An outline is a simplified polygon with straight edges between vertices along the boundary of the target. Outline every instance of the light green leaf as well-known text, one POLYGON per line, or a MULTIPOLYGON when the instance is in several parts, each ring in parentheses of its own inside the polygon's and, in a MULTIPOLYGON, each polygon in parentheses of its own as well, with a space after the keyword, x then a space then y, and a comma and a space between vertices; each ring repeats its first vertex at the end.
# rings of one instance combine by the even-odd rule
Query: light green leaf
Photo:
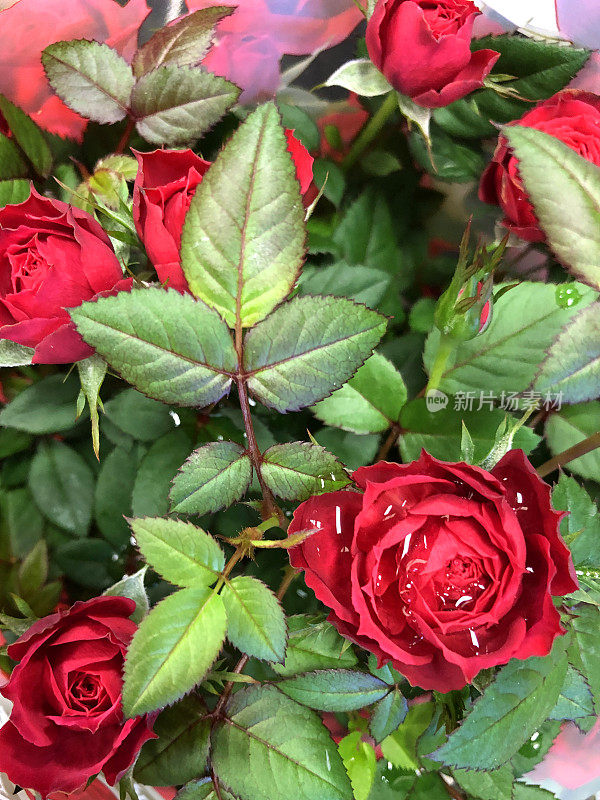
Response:
POLYGON ((233 504, 243 496, 249 486, 252 475, 252 466, 248 455, 242 447, 232 442, 213 442, 194 451, 175 476, 170 494, 171 512, 190 513, 202 515, 213 512, 233 504))
POLYGON ((296 615, 288 618, 289 636, 284 664, 273 663, 272 667, 279 676, 289 676, 313 670, 338 669, 350 669, 356 665, 357 659, 352 649, 346 647, 347 642, 340 635, 332 625, 326 621, 316 622, 306 615, 296 615))
POLYGON ((519 172, 532 203, 537 217, 551 247, 559 258, 578 279, 600 290, 600 168, 555 137, 533 128, 514 126, 503 130, 512 149, 519 161, 519 172))
POLYGON ((137 78, 162 66, 194 66, 200 63, 210 48, 213 39, 215 26, 220 20, 234 12, 232 7, 205 8, 188 15, 177 21, 158 30, 135 54, 132 64, 134 73, 137 78))
POLYGON ((579 671, 569 665, 566 678, 556 705, 549 715, 549 719, 562 720, 575 720, 594 715, 593 698, 589 687, 585 679, 579 671))
POLYGON ((4 339, 0 341, 0 366, 7 367, 27 365, 31 364, 34 353, 34 349, 4 339))
POLYGON ((482 800, 513 800, 513 787, 514 779, 513 772, 510 766, 506 765, 495 770, 490 771, 454 770, 453 775, 457 782, 469 795, 482 800))
POLYGON ((47 443, 42 441, 32 462, 29 477, 29 486, 38 507, 51 522, 79 536, 85 536, 90 525, 94 494, 94 480, 92 472, 81 456, 68 446, 57 441, 47 443))
POLYGON ((386 79, 369 59, 357 59, 345 63, 334 72, 323 85, 327 87, 339 86, 362 96, 372 97, 389 93, 393 89, 386 79))
POLYGON ((286 500, 303 500, 310 496, 340 489, 349 484, 350 480, 337 459, 319 445, 301 442, 292 442, 287 444, 275 445, 263 453, 262 476, 268 486, 275 495, 286 500))
POLYGON ((313 407, 313 411, 318 418, 326 424, 359 434, 376 433, 382 432, 398 421, 401 410, 407 398, 407 391, 402 377, 390 361, 378 353, 374 353, 347 384, 313 407))
POLYGON ((269 588, 258 579, 248 576, 238 576, 229 581, 222 590, 222 598, 227 614, 227 637, 233 645, 246 654, 264 660, 282 663, 284 659, 287 633, 284 613, 278 600, 269 588))
POLYGON ((53 89, 68 107, 85 117, 101 123, 113 123, 125 118, 128 112, 134 81, 132 69, 126 61, 106 44, 80 39, 82 40, 63 41, 49 45, 42 53, 42 63, 49 81, 53 89))
POLYGON ((396 767, 412 771, 420 768, 420 762, 417 753, 417 745, 421 737, 430 725, 435 709, 433 702, 426 702, 412 706, 403 722, 396 731, 386 737, 381 745, 384 757, 396 767))
POLYGON ((575 565, 581 565, 586 564, 592 566, 600 564, 600 517, 597 504, 592 500, 584 488, 573 478, 561 473, 559 480, 552 493, 552 502, 555 509, 569 512, 560 523, 561 533, 572 554, 575 565))
POLYGON ((123 706, 125 715, 130 718, 174 703, 201 681, 220 651, 225 636, 226 616, 221 598, 206 587, 181 589, 156 605, 142 622, 135 635, 129 648, 125 668, 123 691, 123 706))
POLYGON ((592 693, 594 709, 596 714, 600 714, 600 609, 594 605, 580 604, 577 608, 570 624, 574 634, 574 641, 572 648, 579 654, 580 664, 576 664, 580 669, 592 693))
POLYGON ((158 518, 143 518, 130 520, 130 525, 138 546, 145 559, 158 574, 175 585, 194 587, 213 584, 225 564, 225 557, 220 547, 212 537, 201 529, 181 520, 158 518))
POLYGON ((49 145, 44 134, 29 116, 5 97, 0 94, 0 111, 4 117, 14 138, 39 175, 46 178, 51 171, 53 158, 49 145))
POLYGON ((166 709, 159 715, 153 730, 159 737, 144 744, 134 768, 134 777, 136 781, 151 786, 168 786, 181 784, 192 780, 206 771, 209 747, 210 722, 205 718, 206 708, 197 696, 191 695, 174 706, 166 709))
POLYGON ((377 743, 379 743, 389 735, 395 731, 404 720, 408 712, 408 704, 406 699, 398 689, 394 689, 376 703, 371 714, 370 725, 370 732, 377 743))
POLYGON ((130 618, 138 624, 147 614, 149 610, 149 602, 144 583, 146 574, 148 567, 144 566, 141 570, 132 575, 127 575, 121 580, 114 584, 103 593, 105 595, 126 597, 135 601, 136 605, 136 609, 130 618))
POLYGON ((338 749, 351 782, 355 800, 367 800, 374 782, 376 770, 376 755, 372 746, 368 743, 362 741, 362 731, 353 731, 343 738, 338 745, 338 749))
MULTIPOLYGON (((530 387, 545 355, 564 325, 594 299, 594 292, 583 286, 579 286, 581 298, 578 303, 568 307, 561 307, 556 298, 556 287, 551 284, 524 282, 499 297, 495 303, 493 317, 487 330, 473 339, 458 346, 454 363, 447 368, 439 388, 447 394, 454 395, 474 390, 477 400, 481 391, 494 393, 500 398, 502 393, 521 393, 530 387)), ((430 372, 439 339, 439 331, 435 330, 428 336, 424 356, 425 366, 430 372)))
POLYGON ((79 332, 124 378, 146 394, 162 402, 201 407, 216 402, 228 391, 231 384, 231 373, 236 369, 236 355, 227 328, 218 315, 204 304, 174 290, 149 288, 127 292, 86 303, 70 311, 79 332))
POLYGON ((136 473, 131 503, 132 512, 135 517, 146 516, 150 517, 167 515, 169 508, 169 493, 172 481, 183 460, 188 456, 192 448, 190 436, 183 429, 177 429, 158 439, 150 448, 140 463, 136 473))
POLYGON ((246 328, 265 317, 289 293, 301 269, 304 252, 304 213, 294 167, 276 107, 270 103, 260 106, 246 119, 230 139, 196 190, 183 230, 181 252, 182 266, 192 292, 218 311, 231 327, 235 326, 237 315, 246 328))
MULTIPOLYGON (((580 442, 600 430, 600 401, 592 402, 563 408, 560 412, 551 414, 546 423, 545 433, 548 445, 552 454, 556 455, 580 442)), ((596 449, 584 456, 571 461, 565 465, 566 469, 584 477, 600 482, 600 450, 596 449)), ((0 422, 2 418, 0 413, 0 422)))
POLYGON ((417 127, 427 142, 430 142, 430 125, 432 113, 432 109, 421 106, 413 101, 410 97, 397 93, 398 107, 409 123, 414 123, 417 127))
POLYGON ((283 413, 296 410, 322 399, 349 379, 372 351, 385 331, 386 320, 375 312, 342 298, 324 297, 302 297, 294 299, 275 311, 247 334, 245 345, 245 370, 249 376, 248 387, 261 402, 283 413))
MULTIPOLYGON (((18 204, 25 201, 29 197, 31 189, 31 185, 29 181, 25 180, 0 180, 0 208, 10 204, 18 204)), ((1 340, 0 345, 11 344, 8 340, 1 340)), ((15 348, 23 347, 24 352, 29 349, 15 344, 15 348)), ((1 355, 0 360, 3 360, 5 356, 1 355)), ((0 151, 2 147, 0 140, 0 151)), ((30 353, 30 358, 34 354, 30 353)))
POLYGON ((277 688, 293 699, 311 708, 324 711, 349 711, 358 709, 378 701, 390 691, 390 687, 375 676, 357 671, 337 669, 338 670, 319 670, 284 679, 276 684, 277 688))
POLYGON ((449 740, 432 754, 433 758, 449 766, 465 769, 493 770, 505 764, 531 736, 547 717, 556 704, 566 676, 567 664, 564 642, 557 640, 550 655, 543 658, 536 657, 521 661, 513 659, 500 671, 485 693, 475 704, 458 729, 450 735, 449 740))
POLYGON ((212 734, 212 761, 217 776, 236 796, 256 800, 352 800, 351 786, 336 748, 322 722, 316 714, 284 696, 273 687, 261 686, 242 690, 235 694, 227 707, 226 718, 215 727, 212 734))
POLYGON ((563 402, 576 403, 594 399, 600 396, 600 303, 593 303, 578 314, 560 333, 551 346, 536 378, 533 388, 540 392, 550 392, 562 395, 563 402))
POLYGON ((99 420, 98 407, 101 403, 99 397, 99 393, 107 371, 107 363, 95 352, 92 356, 77 362, 77 366, 81 387, 81 393, 78 399, 78 413, 83 409, 86 399, 89 407, 92 432, 92 442, 95 455, 99 459, 99 420))

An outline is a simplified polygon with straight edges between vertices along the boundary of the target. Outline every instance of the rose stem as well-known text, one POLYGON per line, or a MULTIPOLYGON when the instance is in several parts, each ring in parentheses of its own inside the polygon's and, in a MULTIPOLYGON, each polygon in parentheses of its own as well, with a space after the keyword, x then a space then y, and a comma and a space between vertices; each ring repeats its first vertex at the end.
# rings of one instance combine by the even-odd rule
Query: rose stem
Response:
POLYGON ((391 427, 391 429, 386 439, 380 448, 375 459, 375 463, 385 460, 393 446, 397 440, 402 430, 398 423, 394 423, 391 427))
POLYGON ((218 800, 222 800, 222 796, 220 790, 220 785, 218 779, 214 770, 211 766, 211 775, 215 796, 218 800))
POLYGON ((354 142, 349 152, 342 163, 342 169, 347 170, 355 164, 361 154, 381 130, 388 119, 398 108, 398 105, 396 93, 392 91, 387 96, 375 114, 366 124, 354 142))
POLYGON ((574 460, 587 454, 600 446, 600 430, 586 439, 560 453, 539 467, 537 472, 541 478, 545 477, 560 467, 574 460))
POLYGON ((124 150, 135 127, 136 121, 134 117, 129 117, 127 123, 127 124, 115 150, 115 154, 122 154, 124 150))
POLYGON ((453 340, 449 337, 441 334, 433 365, 432 366, 428 382, 426 387, 425 394, 437 389, 443 377, 450 358, 454 352, 455 348, 453 340))

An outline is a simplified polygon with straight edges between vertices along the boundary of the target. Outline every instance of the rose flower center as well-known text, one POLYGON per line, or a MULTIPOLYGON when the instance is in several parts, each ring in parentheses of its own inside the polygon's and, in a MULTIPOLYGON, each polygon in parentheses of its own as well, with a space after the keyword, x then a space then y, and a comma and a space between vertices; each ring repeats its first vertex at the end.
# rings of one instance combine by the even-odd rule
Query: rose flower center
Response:
POLYGON ((8 254, 11 266, 11 274, 13 291, 16 293, 25 290, 33 290, 37 289, 44 279, 48 267, 47 263, 40 254, 37 247, 37 236, 35 239, 27 243, 21 247, 10 248, 8 254))
POLYGON ((69 692, 69 704, 73 710, 85 713, 92 711, 98 711, 99 708, 107 698, 106 692, 98 676, 93 674, 81 672, 75 672, 70 676, 68 688, 69 692))
POLYGON ((432 32, 436 38, 446 35, 456 33, 466 20, 471 14, 478 11, 477 7, 469 0, 446 0, 446 2, 433 2, 433 0, 421 0, 420 6, 423 9, 425 18, 432 32))

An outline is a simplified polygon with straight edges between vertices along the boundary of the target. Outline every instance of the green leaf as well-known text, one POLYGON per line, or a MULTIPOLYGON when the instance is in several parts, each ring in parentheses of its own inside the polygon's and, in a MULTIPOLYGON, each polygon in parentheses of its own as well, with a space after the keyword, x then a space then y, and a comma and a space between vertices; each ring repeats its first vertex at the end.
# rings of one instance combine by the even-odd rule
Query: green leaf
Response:
POLYGON ((126 61, 106 44, 81 39, 70 41, 61 41, 46 47, 42 54, 42 63, 49 81, 53 89, 68 107, 85 117, 101 123, 113 123, 125 118, 128 112, 134 81, 132 69, 126 61))
POLYGON ((519 173, 534 207, 536 215, 551 247, 558 257, 578 279, 600 290, 600 168, 555 137, 536 129, 519 126, 504 129, 510 145, 519 161, 519 173))
POLYGON ((2 134, 0 134, 0 180, 4 183, 16 179, 26 178, 29 173, 29 168, 18 147, 15 142, 2 134))
POLYGON ((381 441, 379 435, 358 435, 332 428, 325 427, 315 434, 315 440, 327 449, 335 454, 350 472, 361 466, 371 463, 375 458, 381 441))
POLYGON ((205 773, 209 750, 210 723, 205 717, 206 709, 198 696, 191 695, 172 707, 165 709, 159 716, 153 729, 159 738, 145 742, 134 769, 135 781, 151 786, 167 786, 185 783, 205 773))
POLYGON ((325 87, 339 86, 362 96, 372 97, 389 93, 393 89, 384 76, 369 59, 357 59, 345 63, 330 76, 324 84, 325 87))
POLYGON ((76 400, 79 388, 76 378, 65 379, 62 374, 56 374, 36 382, 24 390, 0 411, 0 425, 38 435, 63 431, 73 428, 75 424, 76 400))
POLYGON ((293 130, 295 138, 299 139, 309 152, 319 149, 321 136, 318 126, 311 116, 305 111, 297 106, 279 103, 278 106, 284 128, 293 130))
POLYGON ((287 633, 284 613, 278 600, 269 588, 258 579, 248 576, 239 576, 234 578, 225 585, 221 594, 227 614, 227 637, 233 645, 246 654, 259 659, 282 663, 284 659, 287 633))
POLYGON ((401 256, 396 239, 395 226, 390 210, 384 198, 368 189, 349 207, 333 234, 333 241, 339 247, 341 256, 347 263, 365 266, 381 270, 395 275, 399 270, 401 263, 401 256))
POLYGON ((276 310, 266 319, 248 333, 245 343, 245 370, 249 377, 248 386, 257 399, 281 412, 297 410, 324 398, 351 377, 364 360, 369 356, 385 331, 386 321, 379 314, 345 299, 329 297, 298 297, 276 310))
POLYGON ((341 203, 346 187, 346 177, 339 165, 329 159, 319 158, 315 158, 313 165, 313 178, 316 188, 332 203, 337 207, 341 203))
POLYGON ((103 537, 117 549, 124 549, 129 543, 130 532, 124 516, 131 514, 131 503, 133 486, 138 465, 138 456, 137 447, 129 450, 124 447, 116 447, 102 462, 97 478, 95 489, 94 516, 99 529, 103 537))
POLYGON ((201 407, 215 402, 228 392, 231 382, 231 373, 236 369, 236 354, 227 328, 218 315, 204 304, 174 290, 148 287, 85 303, 69 312, 79 332, 125 379, 149 396, 167 403, 201 407))
POLYGON ((225 563, 225 557, 217 542, 207 533, 191 524, 180 520, 157 518, 130 519, 130 525, 138 546, 144 558, 163 578, 176 585, 193 587, 209 585, 215 582, 225 563))
POLYGON ((53 558, 68 578, 77 584, 93 590, 103 590, 109 587, 114 579, 108 571, 114 553, 112 547, 106 542, 100 539, 82 539, 63 543, 55 550, 53 558))
POLYGON ((387 737, 382 743, 382 749, 384 757, 395 766, 399 768, 413 771, 420 768, 420 763, 417 753, 417 745, 421 736, 425 733, 431 722, 434 714, 435 708, 433 702, 424 702, 411 707, 405 719, 398 729, 387 737))
POLYGON ((337 670, 319 670, 284 679, 276 684, 277 688, 293 699, 311 708, 324 711, 352 711, 378 701, 390 691, 390 687, 384 682, 372 675, 356 671, 339 669, 337 670))
POLYGON ((346 297, 374 309, 384 297, 392 279, 389 273, 379 269, 357 265, 352 265, 340 261, 327 266, 313 267, 305 267, 300 278, 299 285, 300 294, 307 295, 316 294, 346 297))
POLYGON ((162 66, 193 66, 200 63, 210 48, 213 38, 216 24, 234 10, 230 7, 215 7, 202 9, 158 30, 135 54, 132 64, 134 74, 137 78, 162 66))
POLYGON ((171 511, 176 512, 204 515, 231 505, 242 497, 248 488, 252 475, 252 466, 248 455, 242 447, 232 442, 213 442, 194 451, 175 476, 170 494, 171 511))
POLYGON ((23 487, 2 493, 0 507, 2 515, 2 521, 5 532, 0 540, 2 543, 7 532, 8 541, 8 551, 5 556, 13 556, 22 560, 42 536, 44 527, 44 520, 34 501, 30 489, 23 487))
POLYGON ((279 676, 289 676, 314 670, 336 669, 349 669, 356 665, 357 659, 352 649, 346 647, 347 643, 330 623, 325 621, 315 622, 305 615, 288 616, 289 636, 284 664, 273 663, 272 667, 279 676))
POLYGON ((408 712, 408 704, 406 699, 398 689, 394 689, 376 703, 371 714, 370 725, 370 732, 377 743, 379 743, 389 735, 395 731, 404 720, 408 712))
POLYGON ((149 610, 149 602, 144 583, 145 577, 148 567, 144 566, 141 570, 132 575, 127 575, 121 580, 114 584, 103 593, 105 595, 126 597, 135 601, 136 605, 136 609, 130 618, 137 624, 146 616, 149 610))
POLYGON ((514 783, 512 800, 556 800, 556 795, 549 791, 538 786, 530 785, 522 783, 514 783))
POLYGON ((19 146, 31 163, 38 174, 43 177, 47 177, 51 171, 53 159, 51 150, 44 134, 26 113, 12 103, 4 96, 0 95, 0 111, 4 117, 13 136, 19 146))
POLYGON ((378 353, 374 353, 356 373, 352 379, 340 389, 313 407, 314 415, 326 424, 359 434, 376 433, 382 432, 398 421, 401 410, 406 401, 407 391, 402 377, 390 361, 378 353))
POLYGON ((0 340, 0 366, 4 367, 28 365, 31 364, 34 353, 33 349, 13 342, 9 340, 0 340))
POLYGON ((163 66, 142 76, 135 85, 131 98, 132 112, 136 119, 136 130, 145 140, 153 144, 185 144, 197 139, 217 122, 237 101, 240 90, 230 82, 199 67, 181 66, 163 66))
POLYGON ((79 454, 66 445, 56 441, 47 443, 42 441, 32 462, 29 477, 29 486, 38 507, 50 521, 78 536, 86 536, 90 524, 94 494, 94 479, 91 470, 79 454))
POLYGON ((132 499, 132 512, 135 517, 147 516, 149 517, 166 515, 169 510, 169 493, 172 481, 183 460, 188 456, 192 448, 191 439, 185 431, 178 429, 158 439, 150 448, 142 460, 135 476, 132 499))
POLYGON ((235 694, 228 704, 226 718, 215 726, 212 735, 212 761, 217 776, 236 796, 256 800, 352 800, 351 786, 336 748, 322 722, 316 714, 284 696, 272 687, 262 686, 244 689, 235 694))
POLYGON ((40 540, 28 554, 19 567, 18 574, 20 594, 25 599, 35 599, 35 593, 41 589, 48 577, 48 550, 45 540, 40 540))
POLYGON ((593 698, 590 689, 585 679, 579 671, 569 666, 563 687, 556 705, 549 715, 549 719, 562 720, 574 720, 594 715, 593 698))
POLYGON ((495 770, 488 771, 454 770, 453 775, 458 784, 471 796, 484 800, 513 800, 513 787, 514 779, 513 772, 510 766, 506 765, 495 770))
POLYGON ((600 395, 600 303, 593 303, 578 314, 561 332, 551 346, 536 378, 534 388, 540 392, 561 393, 563 402, 576 403, 594 399, 600 395))
POLYGON ((529 738, 547 717, 557 702, 567 671, 567 662, 563 641, 556 641, 550 656, 529 658, 525 662, 513 659, 504 667, 455 732, 451 734, 447 742, 431 755, 436 760, 455 768, 493 770, 505 764, 529 738))
POLYGON ((362 731, 353 731, 342 739, 338 745, 338 750, 351 782, 355 800, 367 800, 374 782, 376 770, 376 755, 372 746, 368 743, 362 741, 362 731))
POLYGON ((230 139, 196 190, 183 230, 181 252, 182 266, 192 292, 218 311, 232 328, 238 315, 244 327, 250 327, 266 316, 290 291, 301 269, 304 252, 304 213, 294 167, 276 108, 270 103, 261 106, 249 116, 230 139))
POLYGON ((145 442, 154 442, 168 432, 174 430, 174 422, 167 407, 163 404, 147 397, 133 389, 124 389, 104 405, 104 410, 108 419, 133 438, 145 442))
POLYGON ((577 607, 571 623, 571 628, 574 634, 573 648, 577 650, 580 660, 580 668, 592 694, 595 713, 600 714, 600 609, 592 605, 582 604, 577 607))
POLYGON ((421 133, 413 131, 409 138, 410 151, 415 159, 423 168, 437 179, 453 183, 466 183, 474 180, 478 180, 485 167, 486 163, 481 150, 467 145, 446 134, 437 127, 433 127, 430 132, 431 140, 430 149, 421 133))
POLYGON ((559 480, 552 493, 552 501, 555 509, 569 512, 560 523, 561 533, 571 551, 575 564, 586 564, 593 566, 600 563, 600 516, 597 505, 590 497, 584 488, 573 478, 561 473, 559 480))
MULTIPOLYGON (((595 401, 586 404, 582 404, 563 408, 560 412, 551 414, 546 423, 545 435, 552 455, 556 455, 571 447, 600 430, 600 401, 595 401)), ((596 449, 584 456, 571 461, 565 465, 568 470, 587 478, 600 482, 600 450, 596 449)), ((3 419, 0 413, 0 421, 3 419)))
POLYGON ((201 681, 220 651, 225 636, 226 616, 221 598, 206 587, 181 589, 156 605, 142 622, 134 636, 127 655, 123 691, 123 706, 125 715, 130 718, 158 709, 179 699, 201 681))
POLYGON ((213 782, 211 778, 204 778, 199 780, 190 782, 179 791, 176 796, 176 800, 238 800, 221 786, 219 788, 220 794, 220 798, 215 794, 213 782))
MULTIPOLYGON (((31 189, 31 185, 29 181, 23 180, 0 180, 0 208, 10 204, 18 204, 25 201, 29 197, 31 189)), ((24 348, 23 346, 15 345, 15 349, 22 348, 23 352, 32 348, 24 348)), ((8 345, 13 344, 6 340, 2 340, 1 345, 7 344, 8 345)), ((0 139, 0 159, 1 157, 2 144, 0 139)), ((5 356, 0 356, 1 360, 5 356)), ((33 353, 31 352, 30 361, 33 353)))
POLYGON ((448 796, 447 786, 438 773, 426 773, 421 775, 417 776, 412 787, 407 796, 407 800, 445 800, 448 796))
MULTIPOLYGON (((500 297, 495 303, 492 319, 486 331, 469 341, 460 344, 457 349, 454 364, 447 368, 440 386, 441 391, 452 395, 474 391, 477 399, 482 390, 488 396, 491 391, 500 399, 502 393, 520 393, 529 388, 548 349, 565 324, 577 313, 594 299, 594 292, 581 286, 579 303, 569 307, 561 307, 556 300, 556 286, 549 284, 523 282, 500 297)), ((426 369, 430 372, 439 339, 439 331, 434 330, 427 340, 424 357, 426 369)))
POLYGON ((286 500, 303 500, 310 496, 340 489, 349 484, 350 480, 335 457, 319 445, 301 442, 294 442, 286 444, 274 445, 263 454, 262 477, 267 485, 275 495, 286 500))

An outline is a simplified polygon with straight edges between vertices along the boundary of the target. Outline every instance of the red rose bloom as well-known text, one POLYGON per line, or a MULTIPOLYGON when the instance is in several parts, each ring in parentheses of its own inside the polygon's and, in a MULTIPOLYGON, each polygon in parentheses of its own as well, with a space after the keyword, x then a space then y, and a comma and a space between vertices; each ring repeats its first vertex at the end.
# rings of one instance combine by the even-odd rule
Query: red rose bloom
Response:
POLYGON ((321 601, 332 609, 329 618, 340 633, 377 655, 380 664, 389 661, 416 686, 445 692, 465 686, 480 670, 503 664, 514 658, 546 655, 563 630, 551 597, 576 590, 577 584, 570 554, 559 535, 557 526, 562 514, 552 509, 549 488, 539 477, 521 450, 510 451, 490 472, 464 463, 444 463, 423 452, 418 461, 404 465, 384 462, 357 470, 352 477, 364 493, 343 490, 311 498, 298 507, 288 533, 317 528, 317 532, 289 552, 292 565, 305 571, 305 580, 321 601))
POLYGON ((35 349, 33 363, 71 363, 90 356, 94 351, 80 338, 65 309, 78 306, 85 301, 131 287, 131 279, 124 279, 121 267, 106 233, 88 213, 60 201, 43 197, 34 190, 25 202, 0 208, 0 337, 35 349))
POLYGON ((490 50, 471 52, 470 47, 474 20, 481 13, 471 0, 378 0, 375 10, 367 25, 366 42, 371 60, 397 91, 411 98, 421 106, 435 108, 446 106, 480 87, 499 57, 497 52, 490 50))
MULTIPOLYGON (((586 92, 566 90, 559 93, 535 107, 520 119, 509 124, 535 128, 555 137, 588 160, 600 167, 600 96, 586 92)), ((533 242, 544 241, 545 235, 540 227, 518 171, 518 161, 509 149, 506 137, 500 136, 492 161, 485 170, 480 183, 479 198, 485 202, 501 206, 505 215, 503 225, 522 239, 533 242)))
POLYGON ((129 618, 135 609, 134 601, 121 597, 101 597, 77 603, 69 610, 54 614, 38 621, 8 649, 10 657, 20 662, 1 691, 13 704, 11 718, 0 730, 0 770, 19 786, 38 791, 44 797, 55 791, 71 792, 83 786, 93 776, 102 770, 109 784, 115 784, 131 765, 144 742, 155 737, 151 730, 154 717, 142 716, 124 722, 121 706, 122 670, 127 647, 137 627, 129 618))
MULTIPOLYGON (((184 222, 196 189, 211 164, 189 150, 156 150, 149 153, 134 152, 139 164, 133 195, 133 216, 136 229, 161 282, 182 292, 189 288, 181 266, 179 253, 184 222)), ((312 184, 312 168, 313 160, 306 149, 293 135, 293 131, 286 130, 288 149, 295 163, 297 176, 303 194, 312 184)))

